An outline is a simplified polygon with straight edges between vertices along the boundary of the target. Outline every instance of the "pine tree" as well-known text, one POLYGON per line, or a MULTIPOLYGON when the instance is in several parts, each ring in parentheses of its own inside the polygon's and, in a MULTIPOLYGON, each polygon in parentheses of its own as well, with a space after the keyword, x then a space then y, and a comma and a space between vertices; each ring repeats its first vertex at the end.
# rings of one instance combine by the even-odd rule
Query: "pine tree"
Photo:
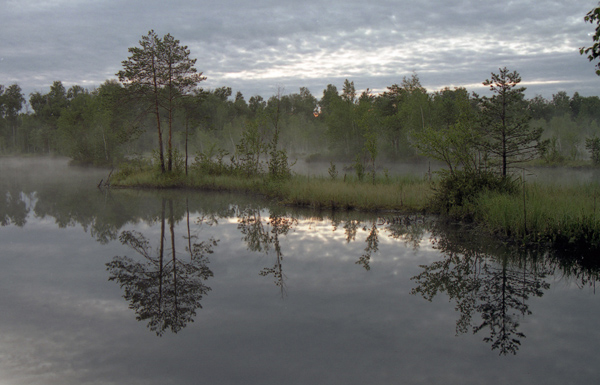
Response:
POLYGON ((530 128, 529 123, 531 119, 527 111, 527 104, 524 98, 525 87, 518 87, 522 77, 515 71, 511 72, 506 67, 499 69, 499 74, 492 73, 492 78, 484 81, 482 85, 489 86, 493 93, 492 97, 485 97, 481 98, 482 120, 482 126, 483 132, 481 146, 489 154, 492 159, 497 161, 500 168, 501 176, 506 176, 511 166, 515 164, 524 162, 534 159, 541 149, 542 144, 540 140, 543 128, 530 128))
POLYGON ((178 41, 168 34, 161 38, 152 30, 140 40, 140 47, 133 47, 129 48, 131 56, 122 63, 124 69, 116 73, 120 80, 131 94, 147 98, 152 105, 153 112, 156 117, 159 158, 161 172, 165 172, 165 164, 160 112, 163 108, 168 114, 168 124, 169 130, 167 159, 169 172, 172 170, 172 129, 173 113, 176 106, 175 101, 189 91, 199 82, 205 79, 194 67, 196 59, 189 59, 190 52, 186 46, 181 46, 178 41))

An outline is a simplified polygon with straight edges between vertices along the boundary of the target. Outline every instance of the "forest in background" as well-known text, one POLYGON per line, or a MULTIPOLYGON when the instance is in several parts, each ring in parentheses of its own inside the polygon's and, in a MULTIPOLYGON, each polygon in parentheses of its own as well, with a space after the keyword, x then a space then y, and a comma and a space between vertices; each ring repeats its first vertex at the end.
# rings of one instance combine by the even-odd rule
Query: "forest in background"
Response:
MULTIPOLYGON (((230 86, 207 90, 198 87, 177 102, 170 119, 163 110, 162 121, 173 120, 173 148, 181 155, 187 152, 192 159, 199 152, 209 157, 236 153, 242 145, 250 143, 269 143, 277 131, 279 148, 286 151, 291 159, 354 161, 358 154, 368 158, 369 146, 376 149, 378 161, 412 161, 420 154, 414 143, 415 136, 426 129, 444 130, 458 123, 466 107, 476 116, 482 108, 481 97, 463 88, 458 88, 429 92, 422 86, 417 74, 412 74, 378 95, 368 90, 358 94, 352 81, 346 80, 339 90, 334 84, 327 85, 319 99, 305 87, 294 93, 286 93, 281 89, 267 100, 257 95, 246 99, 240 91, 234 94, 230 86)), ((89 90, 76 85, 66 89, 60 81, 55 81, 46 95, 36 91, 26 100, 17 83, 7 87, 0 86, 0 154, 50 154, 67 156, 77 162, 113 166, 132 155, 146 156, 157 148, 156 119, 149 110, 147 100, 129 96, 122 84, 114 80, 108 80, 97 88, 89 90)), ((600 136, 600 98, 596 96, 584 97, 576 93, 570 96, 561 90, 548 99, 538 96, 525 100, 523 113, 530 118, 529 126, 543 129, 542 139, 547 140, 539 162, 549 164, 579 164, 598 159, 598 146, 594 146, 594 139, 600 136)))

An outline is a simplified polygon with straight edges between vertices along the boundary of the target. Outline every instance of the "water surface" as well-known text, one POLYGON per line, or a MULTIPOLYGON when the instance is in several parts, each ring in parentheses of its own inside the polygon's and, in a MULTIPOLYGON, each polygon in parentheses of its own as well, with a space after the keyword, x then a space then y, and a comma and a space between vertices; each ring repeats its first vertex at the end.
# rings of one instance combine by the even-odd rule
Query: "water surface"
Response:
POLYGON ((109 171, 71 167, 61 159, 0 159, 0 245, 0 384, 402 384, 442 383, 446 384, 595 383, 598 377, 599 304, 595 289, 599 266, 594 262, 514 250, 458 226, 443 226, 429 217, 320 212, 277 206, 256 196, 177 191, 101 190, 95 186, 109 171))

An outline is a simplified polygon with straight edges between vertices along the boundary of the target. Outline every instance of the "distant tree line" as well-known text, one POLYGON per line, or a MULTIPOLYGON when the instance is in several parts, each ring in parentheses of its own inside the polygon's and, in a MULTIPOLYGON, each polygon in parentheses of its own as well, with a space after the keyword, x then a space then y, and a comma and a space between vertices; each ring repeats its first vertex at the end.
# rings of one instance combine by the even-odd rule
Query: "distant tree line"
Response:
POLYGON ((200 159, 227 156, 250 171, 266 158, 282 160, 287 155, 314 159, 350 161, 361 167, 376 167, 376 160, 394 161, 428 155, 459 169, 492 167, 504 176, 512 165, 538 157, 549 163, 588 160, 600 163, 600 100, 598 96, 584 97, 576 93, 569 97, 563 90, 546 99, 539 95, 525 100, 518 73, 502 69, 483 83, 492 89, 493 97, 482 97, 463 88, 447 88, 430 93, 423 87, 417 74, 411 74, 377 95, 368 89, 358 94, 352 81, 346 79, 340 90, 333 84, 327 85, 319 99, 303 86, 297 93, 285 94, 282 89, 266 100, 260 95, 251 96, 247 101, 240 91, 234 94, 230 86, 205 90, 198 85, 205 79, 195 68, 196 60, 189 57, 189 51, 170 35, 159 37, 151 30, 130 53, 117 75, 120 81, 108 80, 97 88, 89 90, 77 85, 66 89, 60 81, 54 81, 48 93, 32 92, 27 101, 18 85, 0 86, 0 154, 57 154, 67 156, 78 162, 99 165, 115 165, 132 156, 152 153, 161 172, 187 167, 187 159, 201 153, 200 159))
MULTIPOLYGON (((172 146, 183 153, 187 141, 191 152, 208 151, 212 148, 222 148, 232 153, 246 132, 253 129, 266 143, 273 134, 276 120, 280 146, 292 154, 308 156, 316 154, 353 161, 356 156, 373 157, 375 150, 380 159, 393 160, 412 158, 419 153, 412 141, 414 133, 452 127, 468 114, 475 114, 481 110, 481 99, 462 88, 446 89, 429 93, 422 86, 417 75, 403 78, 402 83, 389 86, 385 92, 376 95, 368 90, 357 95, 353 82, 346 80, 340 93, 335 85, 328 84, 319 100, 303 87, 296 93, 274 95, 266 101, 258 95, 245 99, 241 92, 233 93, 231 88, 223 87, 210 90, 196 88, 172 114, 172 146)), ((98 164, 114 164, 128 154, 143 153, 158 148, 156 133, 156 118, 150 115, 145 102, 127 97, 124 87, 114 80, 108 80, 96 89, 88 90, 76 85, 66 89, 60 81, 55 81, 47 94, 36 92, 29 94, 29 108, 25 112, 26 100, 18 84, 0 88, 0 154, 55 154, 66 155, 77 161, 98 164)), ((585 145, 600 135, 600 98, 596 96, 584 97, 575 92, 571 97, 561 90, 549 99, 538 96, 524 101, 524 110, 531 118, 530 125, 543 130, 542 138, 550 142, 541 155, 548 162, 589 159, 592 154, 585 145)), ((166 111, 159 111, 159 121, 167 121, 166 111)))

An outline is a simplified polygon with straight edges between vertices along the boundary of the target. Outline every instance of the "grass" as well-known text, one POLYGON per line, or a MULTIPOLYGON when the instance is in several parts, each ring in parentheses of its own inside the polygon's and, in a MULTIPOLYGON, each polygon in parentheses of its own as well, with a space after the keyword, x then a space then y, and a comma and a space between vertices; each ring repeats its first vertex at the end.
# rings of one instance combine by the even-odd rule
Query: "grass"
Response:
POLYGON ((486 192, 479 195, 474 203, 476 221, 482 223, 493 232, 502 236, 522 240, 528 243, 545 243, 561 249, 600 249, 600 215, 598 206, 600 195, 600 185, 593 183, 571 185, 545 184, 534 183, 525 185, 525 191, 515 195, 486 192))
POLYGON ((407 177, 399 177, 385 183, 378 183, 374 184, 367 182, 332 180, 328 178, 320 178, 294 177, 282 186, 282 203, 293 204, 317 208, 375 210, 423 211, 427 205, 429 196, 432 192, 430 184, 422 179, 407 177))
POLYGON ((293 176, 285 180, 272 180, 264 176, 243 177, 232 175, 208 175, 193 171, 187 176, 180 174, 158 174, 154 171, 143 170, 125 174, 116 174, 111 183, 118 187, 159 188, 184 188, 261 194, 278 200, 281 204, 304 206, 316 208, 368 210, 373 211, 390 210, 408 212, 416 212, 425 210, 432 192, 430 183, 420 178, 408 176, 380 179, 374 185, 369 181, 360 182, 351 178, 345 180, 322 177, 293 176))

